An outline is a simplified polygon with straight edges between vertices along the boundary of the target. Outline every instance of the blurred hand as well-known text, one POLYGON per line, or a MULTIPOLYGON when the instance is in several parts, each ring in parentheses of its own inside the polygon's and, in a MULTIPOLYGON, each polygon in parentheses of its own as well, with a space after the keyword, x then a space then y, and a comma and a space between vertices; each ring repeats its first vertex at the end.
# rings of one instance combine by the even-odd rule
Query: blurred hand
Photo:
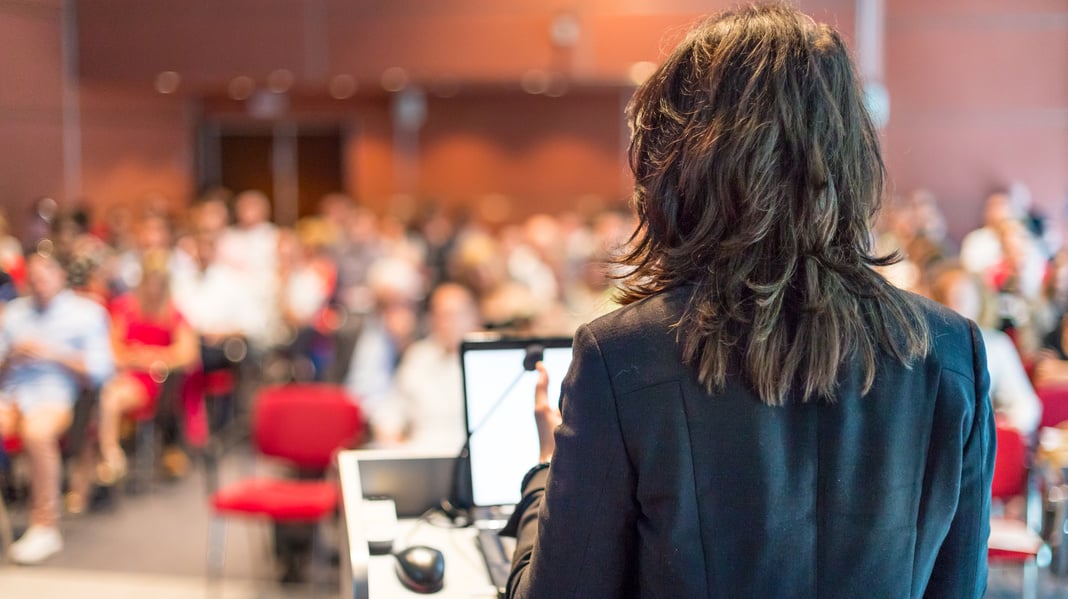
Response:
POLYGON ((1044 350, 1036 356, 1036 363, 1034 369, 1034 383, 1036 386, 1060 384, 1064 382, 1065 368, 1064 362, 1060 361, 1057 355, 1044 350))
POLYGON ((13 345, 11 352, 13 356, 34 361, 49 361, 54 359, 54 352, 46 345, 42 343, 34 341, 21 341, 13 345))
POLYGON ((554 432, 562 421, 561 413, 549 404, 548 397, 548 389, 549 379, 547 370, 542 362, 537 362, 536 367, 538 374, 538 379, 535 391, 535 398, 534 413, 539 436, 540 452, 540 462, 548 462, 555 451, 555 445, 554 432))

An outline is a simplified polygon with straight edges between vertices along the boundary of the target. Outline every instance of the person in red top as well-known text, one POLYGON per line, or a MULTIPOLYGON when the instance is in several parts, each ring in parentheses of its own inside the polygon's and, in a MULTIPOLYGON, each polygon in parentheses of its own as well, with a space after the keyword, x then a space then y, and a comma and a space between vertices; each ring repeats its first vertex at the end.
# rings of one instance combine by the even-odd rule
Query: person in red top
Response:
POLYGON ((196 334, 174 306, 170 298, 167 252, 153 251, 144 256, 142 264, 142 280, 134 290, 115 299, 111 304, 112 344, 116 360, 117 374, 102 390, 100 402, 99 446, 102 460, 98 470, 98 477, 103 484, 112 483, 126 473, 126 459, 119 442, 119 424, 124 414, 144 415, 153 413, 164 382, 171 372, 183 370, 196 361, 198 349, 196 334))

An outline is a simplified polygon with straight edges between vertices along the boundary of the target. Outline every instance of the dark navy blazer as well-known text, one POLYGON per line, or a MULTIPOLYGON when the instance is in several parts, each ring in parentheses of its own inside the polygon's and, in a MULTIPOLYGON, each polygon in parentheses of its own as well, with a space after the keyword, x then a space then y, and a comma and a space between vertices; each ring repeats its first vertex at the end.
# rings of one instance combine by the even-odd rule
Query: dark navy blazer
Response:
POLYGON ((861 397, 859 368, 847 368, 834 401, 789 402, 785 407, 767 407, 741 381, 729 381, 725 389, 710 396, 682 362, 675 328, 687 295, 681 290, 647 298, 583 326, 576 335, 572 368, 563 383, 562 415, 551 468, 532 475, 514 521, 520 529, 508 596, 521 599, 702 598, 981 598, 986 587, 986 550, 995 432, 982 337, 974 324, 927 300, 912 295, 929 322, 932 343, 928 358, 907 368, 888 355, 881 357, 872 391, 861 397))

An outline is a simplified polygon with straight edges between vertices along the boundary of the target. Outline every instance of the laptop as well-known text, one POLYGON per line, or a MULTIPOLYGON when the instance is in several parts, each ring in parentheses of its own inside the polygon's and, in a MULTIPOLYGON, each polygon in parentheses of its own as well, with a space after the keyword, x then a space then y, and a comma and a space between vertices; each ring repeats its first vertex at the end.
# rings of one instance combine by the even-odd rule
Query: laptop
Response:
POLYGON ((473 525, 478 531, 476 538, 494 586, 503 598, 511 567, 514 539, 501 537, 498 533, 521 498, 522 477, 539 461, 540 448, 533 412, 535 387, 538 375, 532 364, 539 359, 545 364, 550 376, 549 403, 558 408, 562 381, 570 365, 572 354, 571 337, 510 338, 493 337, 466 338, 461 347, 465 411, 468 438, 466 490, 473 525))
POLYGON ((409 451, 402 449, 371 449, 367 450, 353 450, 358 459, 361 488, 364 498, 387 498, 395 501, 397 516, 401 518, 416 518, 427 510, 439 505, 441 498, 448 497, 451 487, 456 456, 409 451))

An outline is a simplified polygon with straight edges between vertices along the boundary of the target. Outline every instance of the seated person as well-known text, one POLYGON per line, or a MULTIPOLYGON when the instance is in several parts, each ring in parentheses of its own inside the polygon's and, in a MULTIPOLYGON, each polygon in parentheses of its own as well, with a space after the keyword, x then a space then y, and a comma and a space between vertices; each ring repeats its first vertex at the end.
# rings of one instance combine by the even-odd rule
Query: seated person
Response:
POLYGON ((464 335, 478 329, 479 316, 474 297, 468 289, 455 283, 446 283, 437 287, 429 297, 429 336, 415 342, 405 351, 396 372, 393 395, 370 415, 372 431, 376 442, 386 445, 402 443, 437 449, 457 450, 463 445, 465 434, 462 375, 459 352, 464 335))
POLYGON ((965 270, 957 268, 943 270, 935 279, 932 285, 932 295, 934 299, 962 315, 979 323, 988 358, 987 362, 990 378, 990 394, 995 411, 1004 417, 1008 423, 1026 436, 1032 435, 1037 428, 1041 417, 1041 404, 1022 365, 1017 349, 1010 338, 1004 333, 982 324, 983 296, 978 281, 965 270))
POLYGON ((0 308, 9 301, 17 297, 18 293, 13 278, 5 271, 0 268, 0 308))
POLYGON ((1041 387, 1059 387, 1068 386, 1068 346, 1066 334, 1068 329, 1065 325, 1068 320, 1068 310, 1057 321, 1056 327, 1043 337, 1042 348, 1036 357, 1033 378, 1035 385, 1041 387))
POLYGON ((25 564, 39 563, 62 549, 62 539, 58 529, 61 466, 59 438, 71 424, 73 405, 81 389, 102 385, 113 373, 113 359, 108 337, 108 315, 100 305, 76 295, 66 287, 66 272, 53 255, 37 253, 28 257, 27 280, 30 296, 14 299, 5 306, 0 322, 0 437, 19 434, 30 465, 31 495, 30 527, 10 549, 12 560, 25 564))
POLYGON ((344 384, 349 393, 358 401, 365 414, 373 414, 392 395, 395 373, 402 355, 414 338, 417 320, 416 308, 422 283, 419 274, 412 265, 402 260, 386 258, 377 261, 368 275, 368 281, 374 301, 374 310, 363 319, 351 357, 344 384))
POLYGON ((337 270, 327 252, 332 230, 326 222, 313 217, 306 217, 297 222, 294 232, 285 231, 280 237, 279 263, 280 294, 282 318, 289 332, 286 351, 294 362, 294 376, 299 380, 324 380, 331 352, 330 337, 334 320, 328 303, 335 291, 337 270))
POLYGON ((169 288, 168 252, 155 250, 146 254, 142 260, 140 281, 132 292, 120 296, 113 302, 111 335, 118 373, 101 391, 99 442, 102 461, 98 468, 98 479, 105 485, 112 484, 126 473, 126 458, 120 446, 119 425, 123 415, 137 411, 153 414, 163 383, 172 372, 184 370, 198 360, 196 334, 172 303, 169 288))
POLYGON ((217 259, 218 233, 199 220, 192 242, 196 270, 175 275, 172 281, 172 295, 175 306, 199 337, 201 370, 188 378, 185 387, 186 427, 187 440, 194 445, 201 446, 206 442, 209 427, 204 400, 206 381, 204 373, 231 370, 235 362, 239 362, 246 353, 245 334, 253 328, 248 318, 250 311, 245 309, 251 299, 244 291, 244 278, 241 273, 217 259))

